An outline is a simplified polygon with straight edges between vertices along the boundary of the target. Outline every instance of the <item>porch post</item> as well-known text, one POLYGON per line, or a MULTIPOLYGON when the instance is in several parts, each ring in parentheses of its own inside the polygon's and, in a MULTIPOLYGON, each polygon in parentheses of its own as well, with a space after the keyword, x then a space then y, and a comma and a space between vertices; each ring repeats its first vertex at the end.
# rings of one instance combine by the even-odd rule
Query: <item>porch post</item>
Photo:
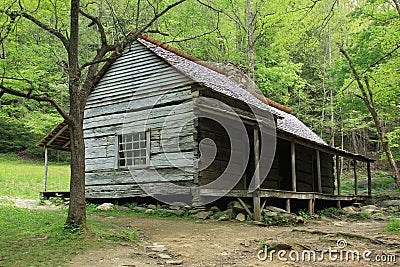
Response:
POLYGON ((43 186, 43 192, 46 192, 47 186, 47 182, 48 166, 48 149, 45 145, 44 147, 45 151, 44 152, 45 163, 44 167, 44 171, 43 186))
POLYGON ((371 169, 370 162, 367 162, 367 167, 368 183, 368 196, 371 196, 372 194, 372 182, 371 169))
POLYGON ((292 176, 291 174, 292 182, 292 191, 295 192, 297 191, 296 184, 296 157, 295 144, 292 140, 291 145, 291 170, 292 176))
POLYGON ((317 170, 318 192, 321 193, 322 193, 322 189, 321 172, 321 165, 320 156, 320 152, 317 148, 316 152, 317 160, 317 170))
POLYGON ((286 199, 286 210, 289 214, 291 211, 291 201, 288 197, 288 199, 286 199))
POLYGON ((253 198, 254 216, 254 220, 257 221, 261 221, 261 206, 259 192, 260 184, 259 163, 259 132, 257 127, 255 127, 253 132, 254 136, 254 154, 255 172, 254 176, 255 180, 255 190, 253 193, 253 198))
POLYGON ((354 162, 354 166, 353 170, 354 174, 354 194, 357 195, 358 195, 358 186, 357 171, 357 162, 356 160, 352 161, 354 162))
POLYGON ((336 171, 337 183, 338 195, 341 195, 341 186, 340 182, 341 184, 340 177, 340 156, 338 155, 336 155, 336 171))

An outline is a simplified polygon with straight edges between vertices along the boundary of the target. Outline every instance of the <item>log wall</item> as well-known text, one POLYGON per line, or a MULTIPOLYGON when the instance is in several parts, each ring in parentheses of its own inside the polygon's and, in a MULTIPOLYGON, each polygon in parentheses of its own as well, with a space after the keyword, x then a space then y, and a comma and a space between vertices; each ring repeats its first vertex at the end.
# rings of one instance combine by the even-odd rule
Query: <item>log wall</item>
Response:
POLYGON ((165 183, 193 182, 194 138, 194 125, 193 100, 194 84, 192 80, 172 67, 141 44, 136 41, 111 67, 90 95, 85 109, 84 130, 86 153, 86 198, 119 198, 145 196, 144 192, 138 187, 137 181, 156 189, 163 188, 167 190, 169 186, 165 183), (118 152, 117 136, 124 133, 141 132, 145 130, 150 134, 150 165, 143 168, 128 168, 119 167, 117 158, 118 152))

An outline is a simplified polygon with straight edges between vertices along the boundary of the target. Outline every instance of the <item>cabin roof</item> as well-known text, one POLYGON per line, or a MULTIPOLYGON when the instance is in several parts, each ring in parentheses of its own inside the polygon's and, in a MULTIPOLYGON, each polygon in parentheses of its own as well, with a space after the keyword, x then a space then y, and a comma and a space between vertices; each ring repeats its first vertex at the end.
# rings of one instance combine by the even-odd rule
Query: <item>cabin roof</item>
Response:
POLYGON ((297 118, 289 112, 289 109, 282 106, 269 105, 268 99, 256 95, 257 93, 244 89, 226 76, 213 69, 212 65, 201 61, 193 57, 183 56, 183 52, 179 53, 174 49, 168 49, 153 41, 154 39, 147 37, 143 38, 139 38, 138 40, 152 51, 165 60, 171 65, 185 74, 195 81, 203 84, 207 87, 215 91, 242 101, 248 104, 271 113, 277 117, 277 128, 284 131, 309 140, 320 145, 327 145, 325 141, 316 134, 297 118))
MULTIPOLYGON (((325 152, 337 155, 345 156, 363 161, 374 161, 366 157, 331 147, 321 138, 296 117, 292 114, 290 109, 250 90, 245 89, 220 72, 216 66, 196 58, 146 35, 142 34, 138 41, 169 64, 195 81, 205 86, 210 89, 241 101, 271 113, 277 117, 277 127, 278 133, 285 134, 291 138, 296 138, 303 142, 310 142, 310 146, 323 148, 325 152)), ((40 141, 37 145, 62 150, 69 150, 69 130, 65 122, 62 122, 40 141), (64 139, 68 136, 68 140, 64 139)), ((105 74, 112 64, 107 62, 100 71, 101 77, 105 74)), ((99 83, 100 77, 95 84, 99 83)))

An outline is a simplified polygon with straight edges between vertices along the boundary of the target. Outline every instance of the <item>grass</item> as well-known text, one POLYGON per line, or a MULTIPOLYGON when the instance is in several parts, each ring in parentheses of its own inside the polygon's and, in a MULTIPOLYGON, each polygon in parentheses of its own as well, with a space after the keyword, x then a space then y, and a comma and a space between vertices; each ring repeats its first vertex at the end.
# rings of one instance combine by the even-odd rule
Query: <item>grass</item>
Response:
MULTIPOLYGON (((372 192, 374 194, 378 194, 384 192, 388 192, 397 191, 397 188, 393 188, 394 182, 392 177, 387 172, 381 171, 377 171, 372 174, 372 183, 373 181, 372 192)), ((341 177, 341 194, 354 194, 354 175, 352 171, 344 172, 341 177)), ((364 191, 366 192, 368 188, 366 182, 367 173, 362 167, 357 170, 358 184, 364 183, 366 185, 363 187, 359 187, 358 190, 359 193, 364 191)), ((337 188, 335 192, 337 194, 337 188)))
POLYGON ((389 232, 400 233, 400 218, 396 218, 392 219, 390 223, 385 227, 385 230, 389 232))
POLYGON ((79 230, 75 232, 64 229, 64 224, 67 212, 66 209, 54 211, 21 209, 2 203, 0 207, 0 266, 57 266, 64 264, 70 260, 76 255, 88 249, 93 249, 110 246, 112 242, 127 242, 132 244, 136 242, 137 238, 137 234, 136 230, 128 226, 115 225, 115 222, 88 217, 89 230, 85 231, 79 230))
MULTIPOLYGON (((6 154, 0 154, 0 196, 18 197, 32 199, 37 199, 43 187, 43 183, 44 163, 42 162, 31 161, 18 158, 14 156, 6 154)), ((48 172, 47 187, 47 191, 69 191, 70 169, 68 164, 62 163, 50 163, 48 172)))

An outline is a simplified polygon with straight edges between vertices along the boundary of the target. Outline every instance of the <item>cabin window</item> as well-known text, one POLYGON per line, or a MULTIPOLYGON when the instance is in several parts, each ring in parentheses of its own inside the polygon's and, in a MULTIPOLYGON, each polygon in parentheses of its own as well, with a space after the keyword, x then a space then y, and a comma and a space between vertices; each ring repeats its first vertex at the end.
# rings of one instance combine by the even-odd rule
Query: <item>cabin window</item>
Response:
POLYGON ((136 133, 132 133, 120 135, 118 137, 118 163, 119 167, 140 166, 147 165, 149 162, 149 132, 138 132, 136 133))

